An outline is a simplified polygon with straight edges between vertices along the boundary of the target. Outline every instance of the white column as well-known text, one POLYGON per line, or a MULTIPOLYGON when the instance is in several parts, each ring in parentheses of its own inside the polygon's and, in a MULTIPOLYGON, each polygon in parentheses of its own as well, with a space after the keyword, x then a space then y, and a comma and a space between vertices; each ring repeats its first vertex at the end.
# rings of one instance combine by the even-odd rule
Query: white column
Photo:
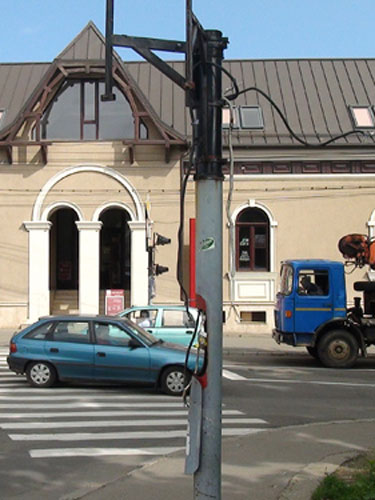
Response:
POLYGON ((148 302, 148 254, 146 250, 146 222, 135 222, 133 221, 128 223, 131 233, 131 305, 146 305, 148 302))
POLYGON ((77 221, 76 223, 79 233, 79 310, 80 314, 99 314, 99 282, 100 260, 100 241, 99 239, 102 222, 83 222, 77 221))
POLYGON ((29 274, 28 303, 29 305, 27 322, 31 323, 39 319, 40 316, 50 315, 50 297, 49 284, 50 258, 49 254, 50 250, 49 234, 52 223, 47 221, 43 222, 37 221, 24 222, 24 226, 29 233, 29 274))

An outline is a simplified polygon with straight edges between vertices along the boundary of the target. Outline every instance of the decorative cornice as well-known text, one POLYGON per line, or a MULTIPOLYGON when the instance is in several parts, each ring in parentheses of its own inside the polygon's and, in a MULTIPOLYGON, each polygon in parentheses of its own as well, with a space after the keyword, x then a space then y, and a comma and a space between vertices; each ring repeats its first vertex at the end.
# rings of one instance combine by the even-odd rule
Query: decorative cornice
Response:
POLYGON ((25 228, 27 231, 40 230, 49 231, 52 226, 52 223, 48 221, 24 221, 23 224, 25 228))
POLYGON ((81 231, 93 230, 94 231, 100 231, 102 227, 103 223, 99 221, 100 222, 92 221, 75 221, 78 230, 81 231))

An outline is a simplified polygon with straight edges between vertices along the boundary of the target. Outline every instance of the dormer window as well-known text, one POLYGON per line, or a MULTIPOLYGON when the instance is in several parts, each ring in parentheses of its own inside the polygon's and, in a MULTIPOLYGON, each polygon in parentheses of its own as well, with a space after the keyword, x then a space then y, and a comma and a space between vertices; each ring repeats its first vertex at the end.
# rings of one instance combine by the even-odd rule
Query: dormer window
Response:
MULTIPOLYGON (((104 82, 97 80, 79 80, 69 79, 63 85, 43 115, 41 121, 41 139, 68 140, 113 140, 132 139, 136 138, 133 112, 127 99, 118 87, 114 87, 113 91, 116 96, 116 101, 104 102, 99 98, 104 92, 104 82)), ((142 122, 139 132, 139 137, 145 139, 148 134, 146 126, 142 122)))

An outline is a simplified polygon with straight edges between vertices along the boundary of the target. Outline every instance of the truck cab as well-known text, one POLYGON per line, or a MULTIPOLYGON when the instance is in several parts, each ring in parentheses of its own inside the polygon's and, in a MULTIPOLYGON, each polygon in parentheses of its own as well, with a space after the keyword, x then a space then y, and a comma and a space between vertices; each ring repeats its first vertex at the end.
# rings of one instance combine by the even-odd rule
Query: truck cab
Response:
POLYGON ((354 338, 354 351, 358 352, 361 338, 357 339, 360 334, 347 319, 346 295, 344 265, 340 262, 316 259, 308 260, 289 260, 281 262, 280 286, 275 309, 275 328, 273 332, 273 338, 279 343, 284 343, 294 346, 305 346, 312 355, 318 358, 327 366, 349 366, 353 357, 348 355, 353 351, 340 339, 349 335, 354 338), (338 361, 327 361, 322 348, 326 334, 333 331, 341 333, 345 331, 344 335, 337 335, 337 339, 323 350, 331 349, 329 355, 336 356, 338 361))

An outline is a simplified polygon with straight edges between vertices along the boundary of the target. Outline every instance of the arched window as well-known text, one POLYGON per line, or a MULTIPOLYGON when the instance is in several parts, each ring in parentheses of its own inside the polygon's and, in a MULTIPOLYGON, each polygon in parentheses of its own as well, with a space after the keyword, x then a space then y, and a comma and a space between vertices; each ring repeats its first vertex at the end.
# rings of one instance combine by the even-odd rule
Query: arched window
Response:
POLYGON ((270 271, 269 220, 265 212, 259 208, 249 207, 241 211, 237 217, 236 222, 236 267, 237 271, 270 271))
MULTIPOLYGON (((116 97, 116 101, 104 102, 99 97, 105 93, 104 82, 97 80, 90 80, 68 79, 64 84, 42 116, 41 123, 41 134, 43 139, 70 140, 110 140, 135 138, 135 123, 132 109, 127 99, 118 87, 114 87, 113 92, 116 97)), ((141 120, 139 134, 139 138, 147 138, 148 133, 145 125, 141 120)))

